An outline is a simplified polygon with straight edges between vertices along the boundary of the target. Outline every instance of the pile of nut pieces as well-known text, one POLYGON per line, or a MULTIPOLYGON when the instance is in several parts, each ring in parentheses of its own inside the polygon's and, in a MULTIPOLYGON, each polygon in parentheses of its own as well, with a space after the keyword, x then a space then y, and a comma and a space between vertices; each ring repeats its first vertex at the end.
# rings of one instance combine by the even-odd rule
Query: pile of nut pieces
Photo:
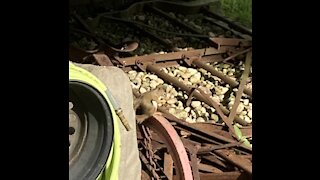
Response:
MULTIPOLYGON (((204 103, 197 100, 192 100, 190 107, 186 107, 184 103, 188 98, 188 95, 182 91, 178 91, 171 85, 164 83, 164 81, 156 75, 150 73, 131 70, 127 74, 131 82, 132 88, 139 91, 141 94, 154 89, 160 85, 164 85, 166 88, 166 97, 160 96, 156 102, 158 106, 168 108, 170 113, 174 115, 178 118, 190 123, 205 122, 211 122, 225 124, 219 117, 214 108, 209 106, 204 103)), ((162 71, 173 77, 175 77, 187 85, 199 88, 210 95, 210 98, 220 105, 222 105, 229 110, 231 110, 234 103, 237 90, 237 88, 230 88, 230 85, 225 83, 218 77, 211 75, 211 73, 201 68, 196 69, 192 68, 188 68, 180 65, 181 66, 162 68, 162 71)), ((212 65, 214 69, 219 71, 233 79, 238 81, 241 75, 244 69, 244 63, 240 60, 237 65, 234 65, 221 62, 207 63, 208 65, 212 65)), ((237 109, 237 115, 246 122, 250 124, 252 123, 252 103, 249 97, 244 93, 241 98, 240 103, 237 109)), ((252 89, 251 72, 247 81, 246 86, 248 89, 252 89)), ((237 123, 240 128, 242 125, 237 123)))

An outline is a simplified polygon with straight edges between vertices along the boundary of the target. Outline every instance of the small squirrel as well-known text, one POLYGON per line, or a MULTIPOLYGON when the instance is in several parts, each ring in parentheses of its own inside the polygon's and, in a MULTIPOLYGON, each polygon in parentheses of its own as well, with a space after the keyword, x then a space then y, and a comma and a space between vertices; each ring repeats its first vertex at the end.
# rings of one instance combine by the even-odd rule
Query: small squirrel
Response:
POLYGON ((144 93, 138 97, 134 100, 134 109, 136 112, 136 117, 138 124, 141 124, 142 123, 148 118, 155 114, 157 114, 161 115, 161 113, 159 112, 157 112, 157 105, 153 103, 153 101, 157 101, 160 96, 164 96, 166 92, 164 86, 158 86, 158 87, 150 91, 144 93))

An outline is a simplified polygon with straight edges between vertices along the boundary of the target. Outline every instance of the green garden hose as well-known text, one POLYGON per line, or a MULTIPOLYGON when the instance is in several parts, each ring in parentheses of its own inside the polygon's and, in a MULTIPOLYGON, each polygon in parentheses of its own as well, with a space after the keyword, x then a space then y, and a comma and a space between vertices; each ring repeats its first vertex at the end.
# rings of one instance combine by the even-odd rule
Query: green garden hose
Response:
POLYGON ((118 180, 118 175, 120 160, 121 145, 120 136, 120 131, 118 123, 119 119, 111 102, 106 93, 106 86, 96 77, 85 69, 75 66, 73 63, 69 62, 69 81, 78 81, 90 85, 100 92, 104 97, 109 106, 112 113, 112 116, 114 128, 114 133, 112 145, 107 161, 105 168, 99 175, 96 179, 97 180, 118 180))

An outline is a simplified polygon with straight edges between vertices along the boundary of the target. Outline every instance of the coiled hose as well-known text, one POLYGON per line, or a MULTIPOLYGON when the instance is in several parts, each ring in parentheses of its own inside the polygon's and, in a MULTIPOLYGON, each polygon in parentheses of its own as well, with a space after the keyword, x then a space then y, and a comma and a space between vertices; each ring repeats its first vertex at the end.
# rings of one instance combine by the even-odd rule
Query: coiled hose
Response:
POLYGON ((118 180, 118 175, 120 160, 120 156, 121 148, 120 143, 121 145, 120 136, 120 131, 118 123, 119 119, 106 93, 106 88, 104 84, 96 77, 85 69, 75 66, 73 63, 69 62, 69 81, 78 81, 90 85, 100 92, 104 97, 109 106, 112 113, 112 116, 114 128, 114 135, 112 145, 107 161, 105 168, 99 175, 96 179, 97 180, 118 180))

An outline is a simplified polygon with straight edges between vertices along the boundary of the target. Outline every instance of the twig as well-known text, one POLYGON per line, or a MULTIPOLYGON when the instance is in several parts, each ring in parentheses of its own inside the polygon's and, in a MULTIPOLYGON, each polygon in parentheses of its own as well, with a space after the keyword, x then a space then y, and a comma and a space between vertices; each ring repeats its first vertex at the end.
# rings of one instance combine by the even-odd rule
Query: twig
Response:
POLYGON ((242 96, 246 81, 249 75, 249 72, 252 60, 252 53, 251 51, 247 53, 245 65, 245 69, 242 75, 240 84, 238 90, 236 94, 235 102, 229 115, 228 121, 231 122, 233 122, 234 118, 236 115, 237 110, 239 103, 240 105, 240 100, 242 96))

